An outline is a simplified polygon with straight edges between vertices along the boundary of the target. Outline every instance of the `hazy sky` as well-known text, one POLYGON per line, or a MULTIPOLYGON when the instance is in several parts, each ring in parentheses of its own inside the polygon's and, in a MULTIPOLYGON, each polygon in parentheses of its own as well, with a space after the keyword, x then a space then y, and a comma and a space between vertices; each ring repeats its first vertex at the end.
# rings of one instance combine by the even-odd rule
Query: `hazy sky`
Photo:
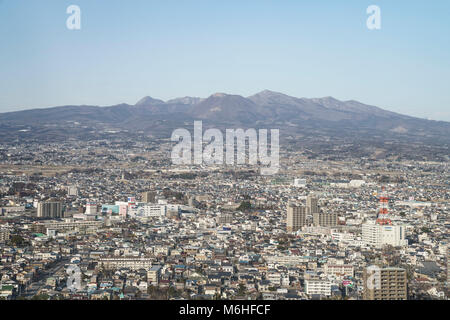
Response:
POLYGON ((132 104, 147 95, 165 100, 186 95, 205 97, 216 92, 236 93, 246 96, 268 89, 300 97, 314 97, 333 96, 342 100, 353 99, 400 113, 450 122, 450 0, 421 1, 339 0, 320 1, 208 0, 149 1, 97 0, 0 0, 0 112, 31 108, 73 104, 110 105, 124 102, 132 104), (71 3, 81 7, 81 30, 70 30, 66 28, 67 8, 71 3), (366 8, 373 3, 381 8, 381 30, 368 30, 366 8))

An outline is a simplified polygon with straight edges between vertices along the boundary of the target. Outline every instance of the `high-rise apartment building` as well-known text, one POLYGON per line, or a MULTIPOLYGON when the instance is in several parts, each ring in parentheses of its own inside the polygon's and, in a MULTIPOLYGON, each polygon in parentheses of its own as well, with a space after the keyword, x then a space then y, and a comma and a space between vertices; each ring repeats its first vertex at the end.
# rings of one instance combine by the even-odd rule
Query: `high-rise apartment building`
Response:
POLYGON ((294 232, 300 229, 301 227, 306 225, 306 217, 307 211, 305 206, 299 206, 292 204, 288 204, 287 211, 287 231, 290 232, 294 232))
POLYGON ((314 226, 322 226, 329 227, 336 226, 337 224, 337 214, 335 213, 324 213, 317 212, 313 214, 313 222, 314 226))
POLYGON ((309 195, 306 200, 306 204, 307 212, 309 214, 319 213, 318 200, 316 197, 309 195))
POLYGON ((61 202, 41 202, 38 204, 37 211, 37 217, 44 218, 59 218, 63 217, 63 206, 61 202))
POLYGON ((371 269, 366 268, 363 275, 364 287, 363 298, 366 300, 407 300, 407 274, 405 269, 389 267, 383 268, 375 267, 371 269))
POLYGON ((155 203, 156 197, 156 193, 152 191, 148 191, 141 193, 141 201, 147 203, 155 203))

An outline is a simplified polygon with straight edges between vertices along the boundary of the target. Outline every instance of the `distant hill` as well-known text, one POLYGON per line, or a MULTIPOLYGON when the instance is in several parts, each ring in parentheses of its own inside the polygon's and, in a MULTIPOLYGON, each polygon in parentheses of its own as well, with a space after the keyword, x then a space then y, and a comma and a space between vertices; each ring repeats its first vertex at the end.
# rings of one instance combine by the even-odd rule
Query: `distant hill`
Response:
POLYGON ((367 141, 371 139, 387 141, 394 139, 427 144, 441 144, 447 147, 450 141, 450 123, 441 121, 432 121, 399 114, 355 101, 341 101, 331 97, 309 99, 292 97, 284 94, 266 90, 249 97, 220 93, 214 94, 207 98, 187 97, 173 99, 166 102, 148 96, 141 99, 134 105, 122 104, 104 107, 94 106, 64 106, 4 113, 0 113, 0 138, 2 142, 19 141, 49 141, 65 139, 98 139, 107 137, 112 134, 148 135, 169 138, 173 128, 192 126, 194 120, 203 120, 205 126, 254 128, 280 128, 280 136, 302 136, 312 140, 316 137, 322 139, 348 138, 356 141, 362 139, 367 141))

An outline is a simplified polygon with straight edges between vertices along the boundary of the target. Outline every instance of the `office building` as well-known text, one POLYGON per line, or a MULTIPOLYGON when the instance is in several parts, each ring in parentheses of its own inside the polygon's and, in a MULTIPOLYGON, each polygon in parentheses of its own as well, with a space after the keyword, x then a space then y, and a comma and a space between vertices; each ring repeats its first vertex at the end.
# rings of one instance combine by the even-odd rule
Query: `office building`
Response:
POLYGON ((331 296, 331 282, 327 280, 315 279, 306 279, 305 282, 305 290, 306 294, 310 295, 314 295, 331 296))
POLYGON ((55 222, 53 221, 41 223, 36 223, 31 226, 31 231, 41 233, 46 233, 48 229, 59 231, 68 231, 72 230, 83 231, 88 229, 92 229, 94 230, 99 228, 103 226, 103 221, 76 221, 72 219, 64 219, 67 221, 55 222))
POLYGON ((122 256, 118 257, 103 257, 98 260, 99 262, 98 264, 106 270, 116 270, 126 268, 133 270, 146 269, 151 268, 154 259, 149 257, 133 257, 122 256))
POLYGON ((369 222, 362 225, 362 240, 364 244, 373 246, 377 248, 380 248, 385 245, 391 245, 395 247, 402 246, 407 246, 408 242, 405 238, 405 225, 382 225, 376 224, 372 222, 369 222))
MULTIPOLYGON (((138 216, 149 217, 158 217, 165 216, 167 211, 167 205, 151 204, 149 205, 144 205, 137 208, 134 210, 137 210, 137 214, 138 216)), ((130 212, 132 211, 131 209, 130 212)))
POLYGON ((336 276, 348 276, 353 277, 354 275, 354 268, 352 265, 346 264, 335 264, 327 263, 324 268, 325 275, 326 274, 336 276))

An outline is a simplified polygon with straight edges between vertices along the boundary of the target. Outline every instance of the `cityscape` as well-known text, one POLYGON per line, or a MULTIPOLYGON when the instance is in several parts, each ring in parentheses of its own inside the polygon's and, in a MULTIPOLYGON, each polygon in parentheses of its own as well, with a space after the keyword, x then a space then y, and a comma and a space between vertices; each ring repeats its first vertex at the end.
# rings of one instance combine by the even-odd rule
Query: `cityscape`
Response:
POLYGON ((330 161, 311 157, 298 152, 286 152, 281 155, 280 173, 266 177, 249 165, 231 168, 191 166, 182 169, 167 162, 170 143, 155 148, 152 143, 119 140, 47 144, 30 144, 2 147, 1 184, 1 298, 6 299, 234 299, 298 300, 313 299, 448 299, 448 211, 450 198, 447 164, 406 160, 393 162, 373 158, 341 161, 330 161), (76 267, 81 276, 76 290, 72 290, 68 272, 68 267, 76 267), (371 275, 380 277, 380 287, 371 287, 367 280, 371 275))
POLYGON ((169 318, 281 318, 282 313, 301 316, 309 306, 313 312, 363 316, 369 311, 396 306, 413 314, 422 304, 445 305, 450 299, 450 90, 449 1, 389 1, 209 0, 173 1, 67 0, 53 1, 0 0, 0 308, 12 307, 13 312, 41 307, 47 316, 62 305, 64 315, 82 306, 129 317, 140 305, 150 317, 158 311, 169 318), (364 306, 359 315, 353 307, 364 306))

